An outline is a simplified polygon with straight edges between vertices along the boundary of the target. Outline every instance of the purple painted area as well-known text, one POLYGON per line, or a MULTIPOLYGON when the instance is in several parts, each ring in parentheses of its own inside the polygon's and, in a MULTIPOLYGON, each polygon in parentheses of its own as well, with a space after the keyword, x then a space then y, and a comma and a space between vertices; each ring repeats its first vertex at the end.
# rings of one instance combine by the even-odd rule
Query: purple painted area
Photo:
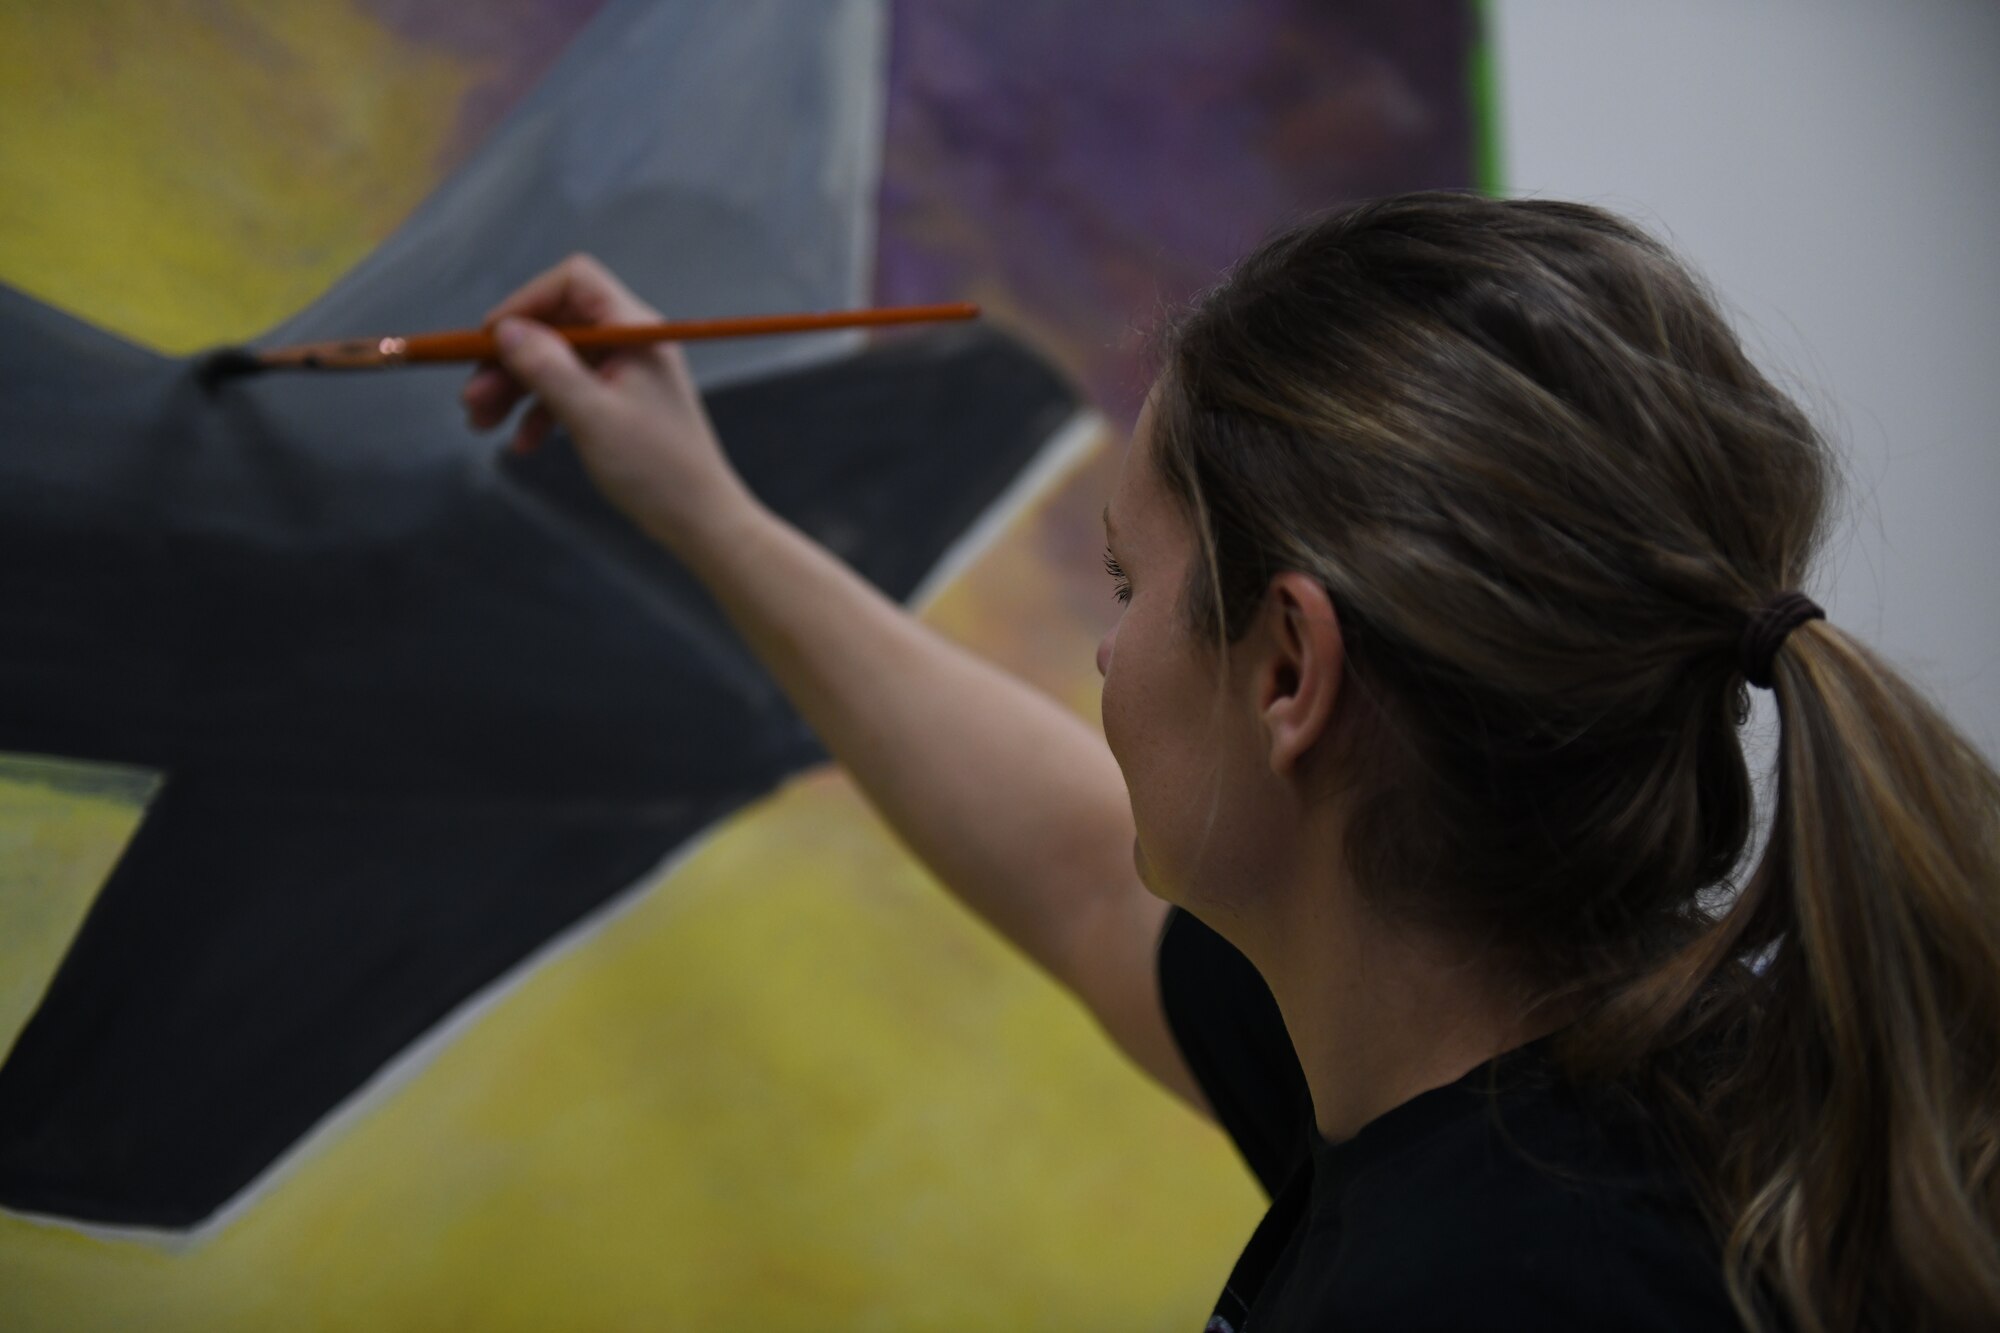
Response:
MULTIPOLYGON (((1306 212, 1374 194, 1473 182, 1475 136, 1467 73, 1478 20, 1470 0, 894 0, 876 294, 885 303, 976 298, 1066 367, 1115 418, 1130 420, 1145 389, 1144 341, 1159 312, 1198 291, 1275 226, 1306 212)), ((409 42, 447 51, 488 70, 462 102, 439 175, 452 170, 530 90, 606 0, 360 0, 376 19, 409 42)))
POLYGON ((1370 195, 1473 183, 1475 136, 1467 73, 1478 24, 1471 0, 1050 0, 899 0, 894 9, 877 289, 882 302, 979 299, 1063 364, 1115 418, 1130 420, 1145 392, 1144 339, 1159 310, 1198 291, 1278 224, 1310 211, 1370 195))
POLYGON ((456 123, 437 168, 440 179, 463 161, 541 78, 573 37, 603 8, 606 0, 483 0, 469 5, 460 0, 360 0, 360 8, 406 41, 444 50, 475 63, 485 71, 460 103, 456 123))

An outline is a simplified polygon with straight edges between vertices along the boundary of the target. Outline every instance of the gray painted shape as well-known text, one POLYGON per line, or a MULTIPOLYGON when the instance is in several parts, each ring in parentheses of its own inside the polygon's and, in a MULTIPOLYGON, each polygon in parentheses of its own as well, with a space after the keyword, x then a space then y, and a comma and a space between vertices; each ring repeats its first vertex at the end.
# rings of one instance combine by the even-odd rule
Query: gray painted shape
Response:
MULTIPOLYGON (((310 306, 253 341, 260 346, 344 336, 469 326, 525 279, 577 249, 616 257, 621 277, 668 314, 688 318, 849 307, 861 303, 867 291, 880 160, 886 9, 884 0, 614 0, 572 42, 555 66, 459 171, 432 194, 398 231, 310 306)), ((812 362, 859 345, 856 334, 835 334, 710 344, 692 350, 692 364, 704 388, 812 362)))

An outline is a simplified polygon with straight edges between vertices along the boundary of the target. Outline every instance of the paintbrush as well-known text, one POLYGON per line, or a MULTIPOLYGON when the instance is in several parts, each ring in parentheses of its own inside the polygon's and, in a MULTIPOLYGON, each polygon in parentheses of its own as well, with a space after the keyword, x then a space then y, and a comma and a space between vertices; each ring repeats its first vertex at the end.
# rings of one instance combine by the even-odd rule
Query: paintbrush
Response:
MULTIPOLYGON (((211 389, 229 379, 276 369, 329 370, 369 370, 414 364, 495 361, 498 353, 491 330, 460 330, 417 334, 342 339, 259 350, 239 347, 220 349, 203 358, 194 372, 201 383, 211 389)), ((821 313, 784 314, 625 325, 558 326, 553 329, 580 352, 600 351, 658 343, 757 336, 976 318, 980 308, 967 302, 935 305, 888 307, 821 313)))

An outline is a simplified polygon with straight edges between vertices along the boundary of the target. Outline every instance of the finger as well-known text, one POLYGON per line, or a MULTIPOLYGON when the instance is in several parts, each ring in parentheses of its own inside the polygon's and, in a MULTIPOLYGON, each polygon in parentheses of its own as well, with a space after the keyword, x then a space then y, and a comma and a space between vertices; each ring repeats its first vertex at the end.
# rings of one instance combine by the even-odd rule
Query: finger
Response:
POLYGON ((596 416, 610 390, 578 357, 571 345, 544 325, 531 320, 509 317, 495 328, 497 351, 502 367, 513 379, 540 398, 560 418, 574 425, 596 416))
POLYGON ((591 256, 577 253, 531 280, 492 309, 485 323, 490 328, 509 316, 523 316, 554 324, 634 323, 658 319, 658 313, 628 290, 618 278, 591 256))
POLYGON ((525 456, 533 453, 545 442, 555 423, 554 415, 545 404, 537 402, 524 415, 509 444, 508 451, 513 454, 525 456))
POLYGON ((489 363, 482 366, 469 378, 461 391, 461 399, 470 423, 477 430, 490 429, 503 420, 523 395, 522 387, 497 365, 489 363))

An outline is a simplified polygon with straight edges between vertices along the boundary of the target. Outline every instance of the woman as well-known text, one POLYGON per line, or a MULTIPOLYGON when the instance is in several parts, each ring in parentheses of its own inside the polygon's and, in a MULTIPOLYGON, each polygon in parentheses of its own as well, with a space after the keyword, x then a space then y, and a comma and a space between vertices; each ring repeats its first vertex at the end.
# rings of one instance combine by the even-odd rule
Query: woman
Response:
POLYGON ((1431 192, 1365 204, 1289 232, 1254 253, 1175 330, 1106 511, 1107 562, 1125 610, 1100 647, 1105 742, 1047 700, 928 631, 765 510, 732 475, 672 348, 585 366, 539 324, 656 318, 590 260, 570 260, 499 307, 502 361, 467 384, 471 420, 490 427, 532 391, 514 447, 531 448, 560 419, 605 492, 703 579, 818 733, 940 879, 1080 996, 1133 1059, 1228 1130, 1275 1199, 1220 1299, 1210 1328, 2000 1328, 2000 779, 1927 703, 1799 593, 1820 532, 1831 463, 1809 422, 1749 364, 1702 288, 1661 246, 1613 216, 1581 205, 1431 192), (1781 722, 1774 828, 1748 874, 1734 875, 1752 831, 1752 792, 1739 741, 1749 685, 1774 688, 1781 722))

